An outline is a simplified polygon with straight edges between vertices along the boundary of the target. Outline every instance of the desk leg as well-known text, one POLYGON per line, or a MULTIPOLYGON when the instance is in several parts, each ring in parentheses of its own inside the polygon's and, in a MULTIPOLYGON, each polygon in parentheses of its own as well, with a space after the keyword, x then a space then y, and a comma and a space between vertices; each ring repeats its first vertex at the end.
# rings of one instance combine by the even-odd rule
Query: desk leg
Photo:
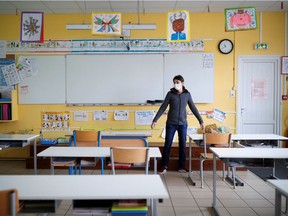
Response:
POLYGON ((154 174, 157 174, 157 158, 155 156, 154 161, 154 174))
POLYGON ((279 190, 275 189, 275 216, 281 216, 281 192, 279 190))
POLYGON ((152 199, 150 200, 151 204, 150 203, 151 207, 151 215, 153 216, 157 216, 158 212, 157 211, 157 199, 152 199))
POLYGON ((217 176, 216 169, 216 156, 217 155, 213 154, 213 200, 212 207, 214 210, 217 216, 220 216, 221 215, 218 210, 216 206, 217 197, 216 196, 216 174, 217 176))
POLYGON ((34 175, 37 175, 37 152, 36 141, 36 137, 34 140, 34 175))
POLYGON ((192 175, 192 140, 193 139, 189 138, 189 169, 188 178, 191 182, 194 187, 196 184, 193 180, 192 175))

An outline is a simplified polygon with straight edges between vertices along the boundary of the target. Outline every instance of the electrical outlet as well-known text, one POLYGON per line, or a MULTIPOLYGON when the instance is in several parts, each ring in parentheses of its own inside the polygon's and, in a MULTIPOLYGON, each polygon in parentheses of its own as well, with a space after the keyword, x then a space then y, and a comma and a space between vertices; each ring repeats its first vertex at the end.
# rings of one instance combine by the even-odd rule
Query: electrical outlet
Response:
POLYGON ((235 90, 230 90, 230 97, 235 97, 235 90))

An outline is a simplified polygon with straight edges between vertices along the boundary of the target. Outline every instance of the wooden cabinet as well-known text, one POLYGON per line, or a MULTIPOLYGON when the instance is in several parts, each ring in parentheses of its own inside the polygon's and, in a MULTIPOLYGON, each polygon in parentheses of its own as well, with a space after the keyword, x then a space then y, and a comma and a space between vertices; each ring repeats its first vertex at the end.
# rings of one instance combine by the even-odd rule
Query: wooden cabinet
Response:
POLYGON ((11 101, 1 101, 0 99, 0 122, 8 122, 17 121, 18 119, 18 99, 17 92, 16 90, 12 90, 11 93, 11 101))

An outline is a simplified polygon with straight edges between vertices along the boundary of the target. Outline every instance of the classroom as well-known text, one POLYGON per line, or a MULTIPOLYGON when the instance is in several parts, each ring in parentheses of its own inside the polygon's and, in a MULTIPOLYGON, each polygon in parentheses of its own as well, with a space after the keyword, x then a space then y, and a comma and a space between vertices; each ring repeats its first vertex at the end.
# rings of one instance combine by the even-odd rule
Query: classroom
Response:
MULTIPOLYGON (((37 1, 8 1, 0 1, 0 193, 10 185, 17 185, 23 177, 18 193, 19 199, 24 199, 21 188, 27 187, 35 181, 35 186, 42 190, 46 185, 38 182, 44 177, 50 180, 41 200, 48 200, 53 212, 20 212, 16 215, 36 215, 40 213, 51 215, 72 215, 75 206, 90 203, 91 198, 106 206, 108 200, 132 199, 147 200, 148 211, 134 212, 134 215, 184 216, 189 215, 249 215, 254 216, 288 215, 288 96, 288 1, 217 1, 172 0, 166 1, 138 0, 120 1, 113 0, 37 1), (206 128, 201 129, 197 117, 187 105, 186 110, 188 123, 185 168, 185 173, 179 172, 178 162, 179 158, 178 136, 174 136, 167 173, 157 174, 162 165, 168 107, 152 129, 151 124, 167 93, 174 87, 173 78, 178 75, 183 75, 185 88, 189 91, 206 128), (124 144, 129 149, 139 145, 149 153, 149 175, 144 175, 142 167, 122 167, 113 176, 112 162, 108 164, 114 149, 124 144), (78 181, 86 182, 89 189, 94 188, 88 194, 83 192, 84 185, 73 191, 67 191, 59 198, 48 189, 57 181, 72 186, 78 181), (80 131, 92 132, 98 139, 86 149, 98 147, 98 151, 82 152, 83 148, 76 146, 76 133, 80 131), (229 153, 225 154, 212 142, 207 142, 208 132, 229 135, 229 153), (123 177, 119 182, 136 193, 129 194, 118 192, 119 188, 108 184, 123 177), (87 163, 95 162, 92 167, 81 166, 82 157, 90 159, 87 163), (230 181, 222 179, 222 161, 230 181), (93 181, 106 185, 107 191, 98 186, 93 187, 93 181), (206 148, 211 155, 210 161, 203 155, 206 148), (68 165, 53 167, 58 163, 62 164, 69 157, 68 165), (276 191, 279 181, 284 183, 276 191), (159 191, 152 190, 157 183, 159 191), (180 25, 175 22, 180 20, 184 22, 180 25), (143 191, 139 187, 151 189, 143 191), (133 181, 140 185, 129 184, 133 181)), ((126 215, 118 211, 101 215, 126 215)), ((88 215, 100 215, 89 209, 88 215)), ((0 216, 2 208, 0 200, 0 216)))

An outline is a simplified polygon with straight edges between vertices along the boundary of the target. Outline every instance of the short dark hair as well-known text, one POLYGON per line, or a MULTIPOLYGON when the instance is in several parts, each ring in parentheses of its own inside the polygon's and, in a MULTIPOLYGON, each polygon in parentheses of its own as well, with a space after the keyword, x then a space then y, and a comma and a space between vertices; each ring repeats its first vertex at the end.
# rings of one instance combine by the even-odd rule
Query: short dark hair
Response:
POLYGON ((174 82, 174 80, 178 80, 182 82, 184 82, 184 78, 180 75, 178 75, 174 77, 173 80, 174 82))

